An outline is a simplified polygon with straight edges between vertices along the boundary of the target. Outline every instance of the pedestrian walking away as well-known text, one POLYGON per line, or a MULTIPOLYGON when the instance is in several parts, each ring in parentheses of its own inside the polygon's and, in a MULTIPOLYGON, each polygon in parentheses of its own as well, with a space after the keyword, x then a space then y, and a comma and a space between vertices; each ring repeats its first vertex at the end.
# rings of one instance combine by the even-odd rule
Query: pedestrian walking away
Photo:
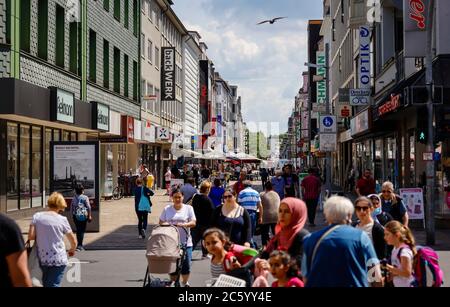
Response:
POLYGON ((214 185, 211 189, 210 194, 209 192, 209 197, 213 202, 215 207, 216 207, 222 204, 223 194, 225 193, 225 189, 222 187, 220 179, 215 179, 214 181, 214 185))
POLYGON ((280 198, 277 193, 273 190, 271 182, 267 182, 265 187, 265 191, 260 193, 261 202, 263 210, 261 226, 261 236, 262 248, 265 249, 271 237, 270 232, 274 237, 275 233, 275 227, 277 223, 278 219, 278 212, 280 204, 280 198))
POLYGON ((30 287, 32 284, 28 267, 27 258, 27 253, 21 231, 18 225, 11 219, 5 215, 0 213, 0 288, 3 289, 13 287, 30 287))
POLYGON ((71 205, 71 211, 74 223, 76 228, 77 246, 77 251, 83 251, 84 249, 83 243, 84 235, 86 231, 87 223, 92 221, 92 211, 89 199, 84 193, 84 186, 79 183, 75 189, 75 195, 72 200, 71 205))
POLYGON ((189 203, 189 202, 194 195, 198 193, 197 189, 195 187, 195 180, 193 177, 189 177, 181 188, 181 192, 183 193, 183 198, 185 203, 189 203))
MULTIPOLYGON (((210 194, 211 184, 209 181, 204 181, 200 187, 200 194, 195 194, 192 199, 192 205, 196 218, 196 226, 192 230, 193 250, 195 250, 196 246, 202 240, 203 234, 210 226, 211 221, 211 217, 215 208, 215 207, 212 201, 207 195, 210 194)), ((207 257, 207 251, 202 243, 201 245, 202 251, 202 257, 207 257)))
POLYGON ((151 213, 152 202, 150 197, 154 196, 154 192, 148 188, 143 185, 143 180, 139 178, 136 181, 136 187, 134 192, 135 198, 135 210, 138 220, 138 234, 139 238, 145 239, 147 230, 148 220, 148 214, 151 213))
POLYGON ((244 188, 239 194, 238 198, 238 202, 241 206, 245 208, 249 214, 251 221, 251 246, 257 249, 257 245, 254 239, 257 224, 261 224, 263 214, 264 214, 259 193, 253 189, 251 181, 247 180, 243 182, 244 188))
POLYGON ((67 205, 65 199, 60 193, 54 192, 49 197, 47 202, 48 210, 34 214, 29 230, 28 237, 28 241, 34 241, 37 246, 38 254, 42 270, 43 287, 60 287, 68 261, 68 256, 74 256, 76 250, 77 242, 68 221, 66 217, 59 214, 60 212, 64 211, 67 205), (70 243, 70 248, 67 253, 63 239, 65 235, 70 243))
POLYGON ((297 175, 293 173, 292 169, 292 165, 286 165, 284 169, 284 173, 282 177, 284 178, 285 184, 285 197, 297 197, 299 194, 299 179, 297 175))
POLYGON ((166 189, 167 192, 166 195, 170 195, 170 184, 172 176, 172 174, 169 167, 168 167, 166 172, 164 176, 166 189))
POLYGON ((277 170, 276 172, 275 170, 275 175, 271 180, 271 184, 272 182, 273 189, 279 196, 281 200, 285 198, 285 182, 283 177, 282 176, 282 172, 281 170, 277 170))
POLYGON ((235 183, 233 187, 235 195, 239 195, 239 194, 245 187, 243 183, 243 182, 247 180, 247 172, 241 171, 240 175, 239 173, 239 178, 237 182, 235 183))
POLYGON ((305 238, 304 243, 304 254, 302 260, 302 273, 306 287, 369 287, 369 269, 371 286, 381 286, 381 273, 380 264, 376 254, 372 243, 367 234, 358 229, 349 226, 354 210, 353 205, 349 199, 337 196, 333 196, 326 201, 324 205, 324 213, 329 226, 322 230, 316 232, 305 238))
MULTIPOLYGON (((189 279, 191 271, 192 255, 192 238, 190 233, 190 229, 196 226, 196 217, 192 206, 186 205, 183 202, 183 195, 180 189, 176 188, 171 192, 173 199, 173 204, 166 206, 161 214, 159 223, 160 225, 169 224, 178 227, 182 244, 185 244, 186 248, 186 256, 181 266, 181 277, 182 279, 180 285, 183 287, 189 287, 189 279)), ((172 281, 175 281, 179 272, 175 272, 170 274, 172 281)))
POLYGON ((301 184, 303 199, 306 203, 308 209, 308 213, 309 225, 313 227, 315 226, 315 218, 320 195, 321 191, 322 184, 320 179, 316 175, 315 169, 310 168, 308 174, 302 181, 301 184))

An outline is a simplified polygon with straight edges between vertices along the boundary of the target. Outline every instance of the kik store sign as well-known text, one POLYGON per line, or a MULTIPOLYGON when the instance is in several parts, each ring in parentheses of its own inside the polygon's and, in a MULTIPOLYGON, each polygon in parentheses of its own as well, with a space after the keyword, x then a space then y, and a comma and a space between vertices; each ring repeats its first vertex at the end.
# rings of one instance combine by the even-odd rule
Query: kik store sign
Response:
POLYGON ((75 103, 74 94, 70 92, 57 88, 51 87, 51 120, 54 121, 58 121, 67 123, 74 124, 74 116, 75 112, 74 107, 75 103))

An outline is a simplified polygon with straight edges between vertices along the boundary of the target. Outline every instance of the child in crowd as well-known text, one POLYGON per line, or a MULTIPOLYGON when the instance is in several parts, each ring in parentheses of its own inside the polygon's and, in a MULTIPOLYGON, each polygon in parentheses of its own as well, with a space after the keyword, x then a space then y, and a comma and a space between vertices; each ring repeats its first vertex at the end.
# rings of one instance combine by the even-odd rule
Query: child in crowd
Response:
POLYGON ((271 253, 269 261, 271 273, 277 280, 272 283, 272 287, 304 287, 304 283, 298 277, 298 273, 299 271, 295 261, 291 259, 290 255, 284 251, 280 251, 276 250, 271 253))
POLYGON ((204 246, 212 256, 211 263, 211 273, 213 278, 218 278, 222 274, 230 273, 232 270, 237 269, 249 262, 254 257, 257 255, 257 251, 253 249, 231 243, 223 231, 217 228, 210 228, 204 232, 203 236, 204 246))
POLYGON ((394 287, 412 287, 414 282, 413 271, 413 261, 416 254, 415 240, 409 228, 396 221, 391 221, 385 225, 385 239, 388 245, 392 245, 394 248, 391 255, 391 264, 386 264, 386 268, 389 274, 388 277, 388 281, 392 280, 394 287))
POLYGON ((254 282, 253 283, 252 287, 260 288, 263 287, 269 287, 268 278, 270 270, 270 266, 267 260, 261 259, 256 259, 255 264, 255 274, 256 278, 254 282))

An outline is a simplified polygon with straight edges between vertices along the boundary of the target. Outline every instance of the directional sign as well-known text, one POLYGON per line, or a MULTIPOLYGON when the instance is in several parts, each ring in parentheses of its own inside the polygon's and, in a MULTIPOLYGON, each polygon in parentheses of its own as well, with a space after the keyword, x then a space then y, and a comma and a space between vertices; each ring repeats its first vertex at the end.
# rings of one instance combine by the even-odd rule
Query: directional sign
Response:
POLYGON ((337 134, 320 134, 319 139, 320 137, 320 151, 323 152, 332 152, 336 151, 337 145, 337 134))
POLYGON ((320 116, 320 133, 335 133, 337 132, 337 128, 336 121, 337 123, 336 116, 328 115, 327 115, 325 116, 320 116))
POLYGON ((371 90, 369 89, 350 89, 350 105, 353 106, 367 106, 370 104, 371 94, 371 90))

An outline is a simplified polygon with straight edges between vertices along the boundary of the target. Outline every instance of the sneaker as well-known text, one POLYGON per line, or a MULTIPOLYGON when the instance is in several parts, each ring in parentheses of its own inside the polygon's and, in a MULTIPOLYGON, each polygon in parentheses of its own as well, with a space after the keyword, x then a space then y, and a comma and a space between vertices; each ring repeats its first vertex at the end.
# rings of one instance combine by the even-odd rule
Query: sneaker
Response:
POLYGON ((180 282, 180 287, 190 287, 190 285, 188 281, 185 285, 183 282, 180 282))
POLYGON ((146 236, 146 234, 144 230, 141 230, 140 234, 141 238, 145 238, 146 236))

